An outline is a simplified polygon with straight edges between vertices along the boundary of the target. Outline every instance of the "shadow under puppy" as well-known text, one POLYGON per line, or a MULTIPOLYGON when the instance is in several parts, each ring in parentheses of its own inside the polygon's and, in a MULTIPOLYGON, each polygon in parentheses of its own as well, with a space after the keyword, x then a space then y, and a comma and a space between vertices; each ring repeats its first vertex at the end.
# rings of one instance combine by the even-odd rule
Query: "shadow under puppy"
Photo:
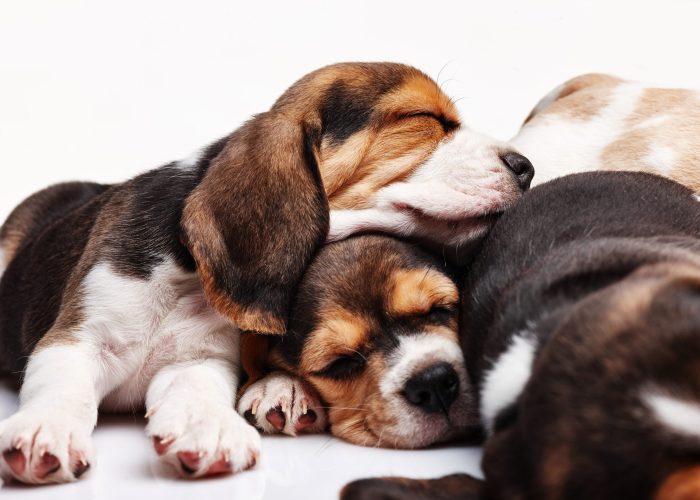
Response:
POLYGON ((651 174, 599 172, 568 176, 534 188, 494 226, 471 267, 463 291, 460 332, 469 373, 478 397, 481 420, 488 434, 482 461, 485 483, 463 474, 436 480, 370 479, 349 484, 340 496, 345 499, 416 499, 571 500, 640 499, 678 500, 700 498, 700 206, 689 189, 651 174))
POLYGON ((238 382, 240 329, 277 335, 285 332, 290 299, 301 275, 316 250, 327 238, 341 238, 355 231, 374 229, 415 237, 456 250, 487 230, 494 214, 512 204, 530 184, 533 166, 509 146, 476 133, 461 124, 454 105, 429 77, 412 67, 387 63, 349 63, 325 67, 307 75, 290 87, 268 111, 255 116, 236 131, 184 160, 171 163, 119 184, 71 183, 52 186, 28 198, 14 210, 0 231, 0 371, 22 379, 19 412, 0 423, 0 474, 28 483, 66 482, 79 478, 94 460, 90 437, 99 409, 130 412, 147 406, 148 432, 160 457, 186 478, 242 470, 254 464, 260 448, 260 436, 233 409, 238 382))

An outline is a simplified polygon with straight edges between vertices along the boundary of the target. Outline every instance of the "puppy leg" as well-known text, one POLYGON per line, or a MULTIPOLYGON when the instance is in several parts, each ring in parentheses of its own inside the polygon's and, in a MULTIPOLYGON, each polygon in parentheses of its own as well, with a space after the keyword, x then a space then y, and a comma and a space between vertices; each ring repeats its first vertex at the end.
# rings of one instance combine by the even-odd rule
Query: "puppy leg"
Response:
POLYGON ((184 477, 198 477, 216 474, 242 471, 255 465, 259 455, 261 443, 259 433, 233 410, 237 377, 232 363, 217 357, 198 361, 183 362, 167 366, 159 371, 150 383, 147 395, 148 436, 152 438, 155 449, 163 461, 172 465, 184 477))
POLYGON ((249 422, 266 433, 282 433, 294 436, 300 433, 316 433, 325 431, 327 423, 326 413, 320 403, 320 399, 311 387, 300 379, 282 372, 274 372, 251 385, 242 396, 237 404, 238 412, 249 422))
POLYGON ((0 448, 2 455, 0 462, 0 472, 4 478, 13 477, 21 482, 34 484, 67 482, 77 480, 93 463, 93 453, 90 435, 96 423, 99 400, 100 371, 94 355, 90 355, 89 349, 85 344, 77 344, 48 346, 35 351, 29 359, 20 393, 20 407, 18 412, 0 423, 0 448))

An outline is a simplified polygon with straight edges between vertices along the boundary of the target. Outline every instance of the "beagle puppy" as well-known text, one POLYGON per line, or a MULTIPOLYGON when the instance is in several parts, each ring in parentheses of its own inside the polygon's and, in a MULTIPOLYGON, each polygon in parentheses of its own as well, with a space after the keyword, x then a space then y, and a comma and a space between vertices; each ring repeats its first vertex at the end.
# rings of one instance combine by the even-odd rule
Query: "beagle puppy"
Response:
POLYGON ((481 421, 488 434, 482 462, 485 482, 460 474, 437 480, 374 479, 354 483, 345 488, 342 499, 487 499, 491 500, 594 499, 680 500, 700 498, 700 268, 700 207, 690 189, 656 175, 628 172, 595 172, 567 176, 534 188, 494 226, 473 263, 463 286, 460 333, 473 393, 478 398, 481 421))
POLYGON ((668 177, 700 193, 700 123, 700 92, 695 90, 667 88, 627 81, 613 76, 601 74, 585 74, 572 79, 555 88, 537 104, 511 143, 537 165, 537 174, 533 183, 539 184, 565 174, 595 170, 621 170, 644 171, 668 177))
POLYGON ((463 127, 454 106, 432 79, 412 67, 398 64, 336 64, 308 74, 287 90, 267 112, 257 115, 234 132, 181 161, 170 163, 120 184, 70 183, 52 186, 29 197, 12 212, 0 231, 0 371, 21 380, 19 412, 0 423, 0 474, 27 483, 67 482, 79 478, 94 461, 90 437, 99 409, 129 412, 146 406, 147 431, 160 457, 188 478, 242 470, 254 465, 260 449, 260 435, 233 410, 238 381, 240 331, 282 335, 286 331, 289 303, 302 272, 325 239, 336 240, 356 231, 382 231, 428 241, 454 256, 485 232, 494 215, 514 203, 528 186, 533 174, 531 164, 510 147, 463 127))
POLYGON ((313 260, 301 281, 293 304, 287 334, 275 339, 271 351, 270 365, 281 370, 252 385, 239 402, 239 409, 252 424, 264 431, 292 434, 323 430, 328 423, 332 434, 359 445, 409 448, 420 447, 461 435, 478 423, 457 332, 458 292, 454 277, 441 258, 428 254, 414 245, 385 236, 366 235, 326 245, 313 260))

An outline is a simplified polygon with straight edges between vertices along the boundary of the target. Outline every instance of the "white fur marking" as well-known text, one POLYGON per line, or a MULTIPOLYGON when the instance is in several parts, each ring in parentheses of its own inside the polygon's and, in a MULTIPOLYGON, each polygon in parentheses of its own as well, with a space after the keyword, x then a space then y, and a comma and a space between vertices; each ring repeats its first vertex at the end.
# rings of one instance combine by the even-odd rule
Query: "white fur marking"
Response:
POLYGON ((20 439, 25 457, 39 456, 46 449, 60 459, 62 470, 45 478, 36 476, 29 467, 19 477, 0 462, 0 473, 30 483, 71 481, 75 479, 70 469, 69 450, 74 450, 90 463, 92 454, 89 437, 96 420, 98 406, 114 410, 137 410, 146 402, 150 417, 148 435, 170 438, 172 443, 160 459, 180 468, 177 451, 204 452, 196 475, 203 475, 210 465, 226 458, 235 472, 247 468, 260 449, 260 435, 234 411, 234 397, 238 384, 239 332, 208 305, 196 274, 183 271, 170 259, 164 258, 147 280, 120 275, 107 263, 96 264, 83 281, 83 309, 85 320, 76 331, 62 333, 71 335, 75 341, 69 344, 50 344, 31 354, 21 392, 19 413, 0 423, 0 450, 9 448, 20 439))
POLYGON ((628 118, 636 109, 640 98, 646 86, 635 83, 618 85, 612 92, 610 103, 595 116, 589 119, 577 119, 559 114, 542 114, 539 119, 526 124, 511 142, 520 152, 530 159, 535 168, 533 186, 564 175, 584 171, 598 170, 607 166, 601 163, 601 156, 606 147, 613 142, 628 129, 628 118))
POLYGON ((678 433, 691 436, 700 437, 700 403, 680 399, 670 395, 657 392, 650 392, 642 396, 643 401, 648 405, 653 412, 656 420, 667 428, 678 433))
POLYGON ((481 409, 484 426, 490 431, 494 420, 502 410, 517 400, 529 379, 536 346, 534 339, 519 334, 514 337, 511 344, 505 352, 497 359, 492 368, 486 375, 481 397, 481 409))
POLYGON ((677 153, 670 147, 654 143, 650 145, 650 150, 644 160, 649 166, 657 170, 660 175, 668 175, 672 170, 677 158, 677 153))
POLYGON ((204 151, 204 148, 196 150, 187 157, 177 162, 177 168, 186 171, 190 170, 196 166, 204 151))
MULTIPOLYGON (((399 345, 389 359, 387 368, 379 384, 380 394, 391 410, 391 414, 396 418, 396 424, 390 428, 385 427, 382 431, 385 437, 393 435, 393 439, 400 439, 406 445, 418 447, 443 439, 451 431, 445 417, 437 414, 428 414, 422 410, 408 403, 403 394, 404 387, 409 379, 414 375, 437 363, 446 362, 452 366, 458 375, 460 384, 460 394, 449 410, 449 418, 452 426, 467 425, 473 413, 473 403, 468 395, 470 387, 462 353, 457 341, 433 334, 420 333, 412 335, 401 336, 399 345)), ((388 438, 387 443, 394 442, 388 438)))
POLYGON ((485 223, 476 221, 478 217, 504 208, 518 199, 521 193, 515 178, 500 158, 501 154, 514 149, 505 143, 480 134, 462 126, 457 132, 439 144, 430 157, 404 181, 391 183, 376 193, 373 206, 362 210, 346 210, 332 211, 330 225, 329 240, 334 241, 342 239, 358 231, 381 231, 403 236, 420 236, 452 247, 456 247, 479 236, 486 228, 485 223))

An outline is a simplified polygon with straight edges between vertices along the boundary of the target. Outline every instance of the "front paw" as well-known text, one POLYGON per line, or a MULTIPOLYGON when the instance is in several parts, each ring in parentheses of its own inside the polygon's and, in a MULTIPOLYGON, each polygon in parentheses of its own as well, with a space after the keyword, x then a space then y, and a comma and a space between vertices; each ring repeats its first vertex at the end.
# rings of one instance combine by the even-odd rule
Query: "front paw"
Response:
POLYGON ((90 440, 91 426, 74 417, 60 413, 50 408, 39 410, 27 410, 21 411, 0 423, 0 448, 2 455, 0 462, 0 474, 5 478, 13 478, 24 483, 33 484, 61 483, 74 481, 82 476, 89 468, 92 461, 92 446, 90 440))
POLYGON ((249 423, 266 433, 282 433, 294 436, 300 433, 315 433, 322 432, 326 429, 327 421, 326 413, 321 404, 316 392, 300 379, 281 372, 274 372, 250 386, 239 400, 237 407, 239 414, 243 415, 249 423))
POLYGON ((261 443, 259 434, 238 415, 232 407, 208 401, 182 400, 178 397, 170 397, 150 408, 147 414, 149 421, 146 431, 148 436, 152 439, 155 450, 161 459, 175 468, 182 477, 192 478, 243 471, 254 466, 259 458, 261 443))

